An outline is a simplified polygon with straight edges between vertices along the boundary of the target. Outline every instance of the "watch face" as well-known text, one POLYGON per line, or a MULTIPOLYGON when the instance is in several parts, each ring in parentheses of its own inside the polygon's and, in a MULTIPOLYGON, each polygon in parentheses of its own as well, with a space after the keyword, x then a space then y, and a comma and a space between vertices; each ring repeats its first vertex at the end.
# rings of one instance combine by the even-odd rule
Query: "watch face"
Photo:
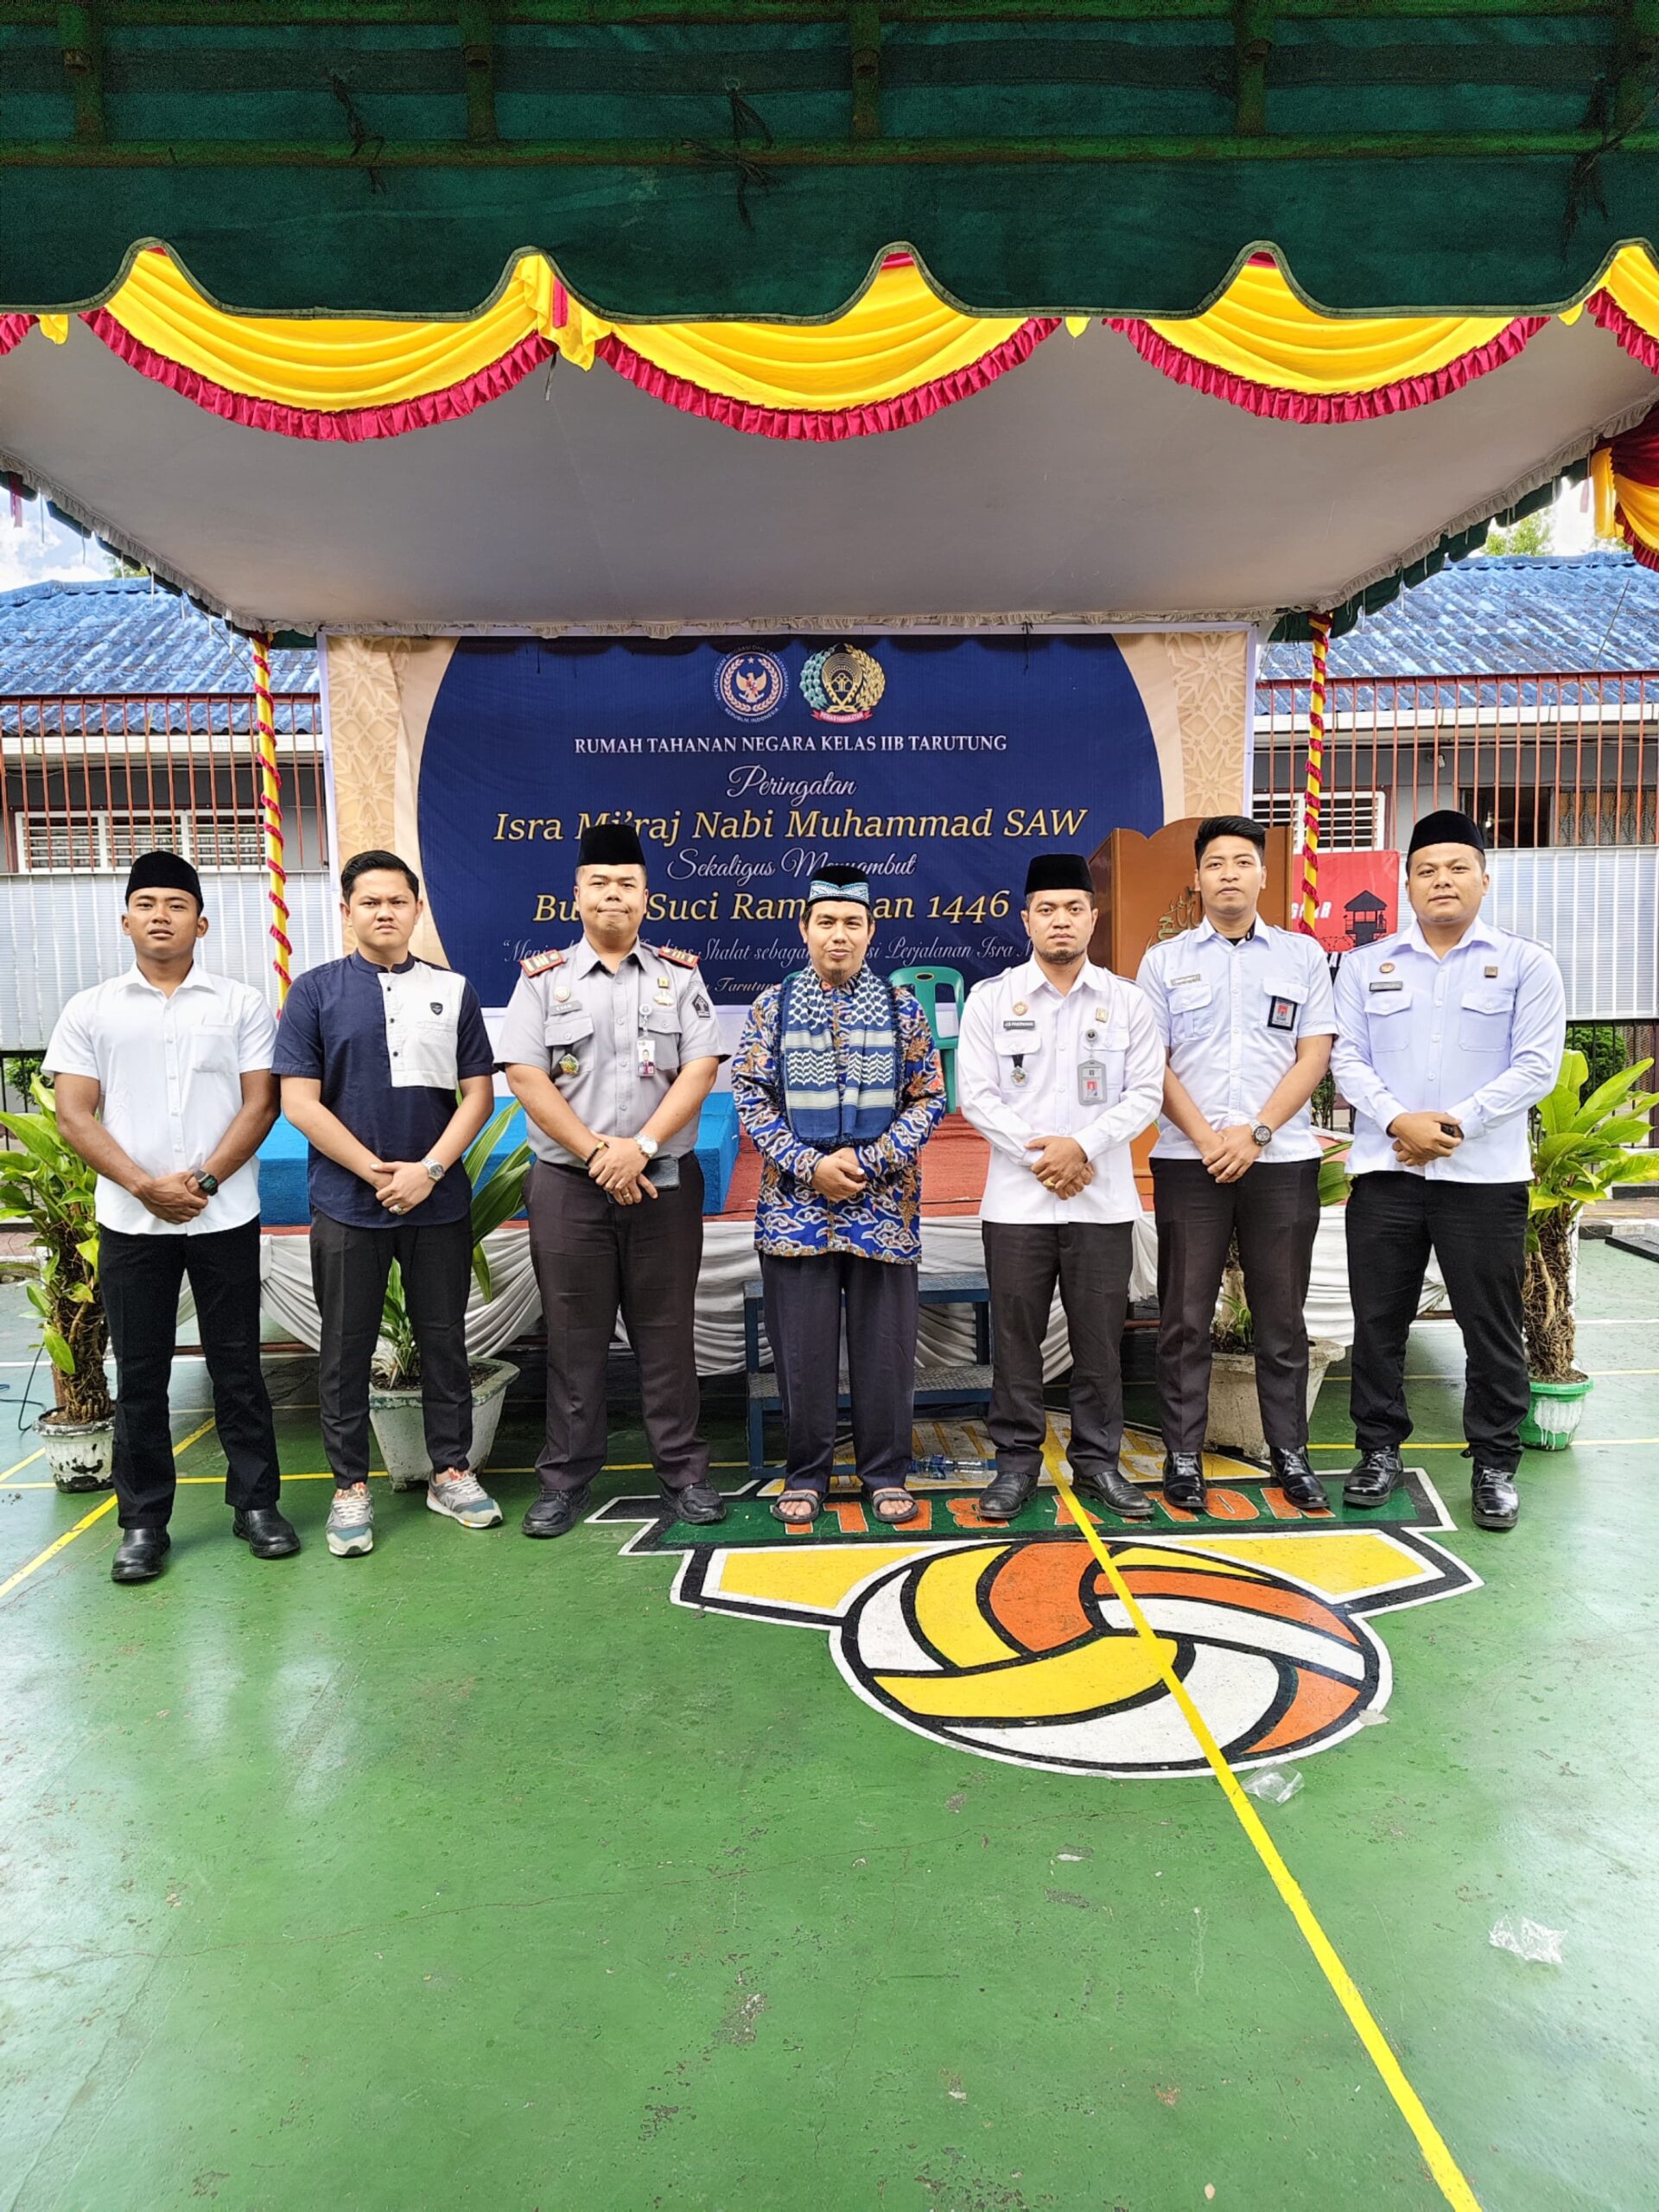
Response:
POLYGON ((218 1179, 211 1175, 199 1175, 196 1179, 199 1189, 207 1195, 210 1197, 216 1194, 219 1187, 218 1179))

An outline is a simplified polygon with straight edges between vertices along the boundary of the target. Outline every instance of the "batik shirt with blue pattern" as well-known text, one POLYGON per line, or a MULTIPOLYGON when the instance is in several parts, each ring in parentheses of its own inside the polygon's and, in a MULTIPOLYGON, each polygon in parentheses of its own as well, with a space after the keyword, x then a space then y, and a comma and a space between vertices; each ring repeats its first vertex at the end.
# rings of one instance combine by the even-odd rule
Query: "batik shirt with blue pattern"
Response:
MULTIPOLYGON (((794 1135, 785 1109, 779 1030, 781 984, 765 989, 753 1004, 738 1054, 732 1064, 732 1086, 741 1122, 763 1158, 756 1224, 756 1248, 771 1256, 803 1257, 842 1253, 899 1265, 916 1264, 920 1257, 920 1151, 944 1111, 944 1089, 939 1058, 925 1015, 912 992, 894 987, 901 1060, 898 1113, 880 1137, 851 1149, 869 1181, 865 1191, 849 1199, 830 1200, 812 1188, 811 1175, 826 1155, 794 1135)), ((837 1000, 852 1001, 845 988, 825 992, 834 1016, 837 1000)), ((844 1051, 836 1031, 837 1058, 844 1051)))

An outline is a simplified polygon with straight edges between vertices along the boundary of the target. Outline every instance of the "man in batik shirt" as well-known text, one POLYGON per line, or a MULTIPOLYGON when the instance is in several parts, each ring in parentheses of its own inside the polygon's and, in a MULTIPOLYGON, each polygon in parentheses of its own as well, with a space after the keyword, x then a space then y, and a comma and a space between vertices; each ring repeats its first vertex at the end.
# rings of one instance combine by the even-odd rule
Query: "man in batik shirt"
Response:
POLYGON ((756 998, 731 1075, 738 1114, 764 1160, 755 1232, 786 1439, 786 1484, 772 1511, 790 1525, 809 1525, 822 1510, 830 1483, 836 1432, 841 1313, 845 1300, 853 1434, 858 1473, 875 1517, 890 1524, 913 1519, 918 1508, 909 1491, 918 1300, 920 1150, 944 1113, 944 1082, 932 1035, 916 997, 867 967, 874 930, 868 880, 856 868, 826 865, 811 880, 800 925, 810 963, 756 998))

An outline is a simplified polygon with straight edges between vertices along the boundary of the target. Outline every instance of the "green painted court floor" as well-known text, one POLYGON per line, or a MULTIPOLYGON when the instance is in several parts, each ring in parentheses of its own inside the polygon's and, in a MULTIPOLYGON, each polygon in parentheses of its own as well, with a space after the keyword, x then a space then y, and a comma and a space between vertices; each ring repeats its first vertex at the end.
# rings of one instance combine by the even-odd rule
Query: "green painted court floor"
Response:
MULTIPOLYGON (((1074 1777, 997 1764, 902 1729, 849 1693, 818 1633, 673 1605, 671 1558, 620 1555, 627 1529, 586 1525, 555 1545, 518 1536, 535 1440, 514 1418, 496 1455, 506 1529, 468 1535, 377 1484, 377 1551, 342 1563, 322 1548, 327 1481, 292 1481, 284 1500, 307 1544, 294 1561, 257 1565, 230 1540, 212 1430, 185 1450, 170 1572, 154 1586, 112 1587, 107 1514, 0 1600, 0 2206, 33 2212, 298 2208, 800 2208, 816 2212, 1333 2212, 1446 2201, 1215 1781, 1074 1777)), ((1653 1675, 1659 1568, 1659 1267, 1592 1244, 1583 1254, 1581 1359, 1599 1379, 1580 1446, 1524 1463, 1522 1523, 1507 1538, 1468 1529, 1466 1466, 1454 1446, 1459 1343, 1446 1325, 1418 1327, 1410 1366, 1416 1446, 1459 1526, 1443 1540, 1485 1586, 1376 1619, 1395 1672, 1389 1722, 1300 1761, 1304 1790, 1262 1818, 1485 2212, 1643 2212, 1658 2203, 1659 1966, 1653 1675), (1563 1930, 1563 1966, 1529 1965, 1487 1940, 1504 1912, 1563 1930)), ((98 1503, 57 1497, 24 1435, 0 1457, 0 1582, 98 1503)), ((285 1402, 279 1428, 290 1474, 321 1473, 314 1408, 285 1402)), ((1330 1382, 1319 1408, 1319 1464, 1343 1465, 1346 1391, 1330 1382)), ((620 1430, 601 1498, 639 1491, 640 1436, 620 1430)), ((25 1359, 20 1291, 0 1292, 0 1360, 25 1359)), ((199 1426, 200 1370, 182 1366, 177 1433, 199 1426)), ((0 1433, 29 1370, 3 1366, 0 1433)), ((739 1458, 736 1421, 715 1427, 717 1460, 739 1458)))

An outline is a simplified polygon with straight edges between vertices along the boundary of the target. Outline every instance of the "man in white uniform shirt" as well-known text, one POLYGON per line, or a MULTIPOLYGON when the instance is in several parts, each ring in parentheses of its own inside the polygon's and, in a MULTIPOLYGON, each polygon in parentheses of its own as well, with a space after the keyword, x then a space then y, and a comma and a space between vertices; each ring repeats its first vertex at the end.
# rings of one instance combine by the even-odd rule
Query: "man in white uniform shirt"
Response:
POLYGON ((964 1008, 957 1060, 963 1113, 992 1147, 982 1211, 994 1341, 994 1382, 988 1422, 998 1469, 978 1501, 985 1518, 1011 1520, 1030 1501, 1040 1478, 1047 1425, 1041 1351, 1058 1282, 1072 1354, 1070 1462, 1077 1491, 1128 1519, 1149 1519, 1153 1502, 1118 1470, 1123 1422, 1120 1354, 1132 1259, 1132 1223, 1139 1209, 1128 1146, 1153 1121, 1162 1090, 1163 1050, 1150 1009, 1139 990, 1086 957, 1096 913, 1088 861, 1079 853, 1035 855, 1028 870, 1022 918, 1032 944, 1032 959, 975 987, 964 1008))
POLYGON ((1344 1491, 1350 1504, 1381 1504, 1404 1475, 1400 1447, 1412 1432, 1403 1386, 1405 1351, 1432 1248, 1445 1281, 1466 1351, 1464 1432, 1472 1454, 1471 1513, 1477 1527, 1500 1531, 1516 1524, 1521 1421, 1529 1403, 1521 1303, 1531 1167, 1528 1112, 1555 1084, 1565 1046, 1565 993, 1557 963, 1541 945, 1487 924, 1479 912, 1489 885, 1482 832, 1465 815, 1441 810, 1417 822, 1408 849, 1407 888, 1414 918, 1407 930, 1345 956, 1338 976, 1335 1077, 1356 1112, 1346 1240, 1356 1331, 1350 1402, 1361 1457, 1344 1491))
POLYGON ((1268 925, 1257 912, 1265 884, 1265 830, 1245 817, 1216 817, 1201 823, 1195 839, 1196 884, 1205 918, 1197 926, 1149 948, 1138 971, 1169 1052, 1160 1132, 1152 1162, 1159 1249, 1159 1392, 1166 1453, 1166 1497, 1172 1505, 1202 1512, 1205 1503, 1203 1449, 1207 1423, 1213 1321, 1229 1249, 1236 1237, 1253 1329, 1257 1396, 1274 1473, 1286 1497, 1298 1507, 1325 1511, 1329 1502, 1307 1457, 1306 1393, 1309 1356, 1304 1313, 1319 1218, 1319 1141, 1312 1129, 1307 1101, 1328 1067, 1335 1021, 1326 957, 1314 938, 1268 925))
POLYGON ((152 851, 136 859, 128 880, 122 926, 137 956, 130 970, 72 997, 55 1027, 46 1052, 63 1138, 96 1171, 99 1283, 118 1369, 113 1474, 122 1535, 111 1569, 116 1582, 149 1581, 163 1571, 176 1482, 168 1402, 181 1284, 188 1277, 212 1387, 234 1533, 262 1560, 292 1555, 300 1541, 277 1506, 280 1477, 270 1406, 261 1369, 257 1147, 276 1121, 275 1021, 263 998, 248 985, 207 972, 194 956, 208 929, 197 871, 175 854, 152 851))

